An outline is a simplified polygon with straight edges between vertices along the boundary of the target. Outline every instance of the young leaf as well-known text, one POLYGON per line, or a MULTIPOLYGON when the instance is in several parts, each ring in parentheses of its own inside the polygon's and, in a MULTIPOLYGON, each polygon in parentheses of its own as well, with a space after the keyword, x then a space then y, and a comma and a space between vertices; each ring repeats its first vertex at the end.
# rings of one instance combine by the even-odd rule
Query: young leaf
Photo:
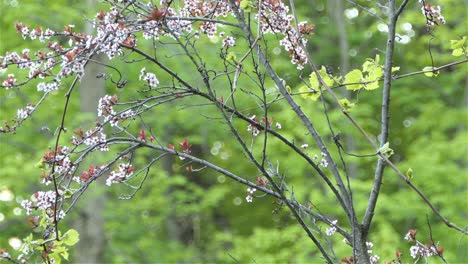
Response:
POLYGON ((450 41, 451 45, 451 49, 456 49, 463 48, 464 45, 467 37, 465 35, 462 39, 458 40, 452 40, 450 41))
POLYGON ((379 83, 378 82, 383 75, 383 69, 379 66, 381 65, 377 65, 376 67, 369 72, 365 79, 366 84, 364 86, 365 89, 368 90, 373 90, 378 88, 379 87, 379 83))
POLYGON ((79 234, 76 230, 72 229, 70 229, 64 234, 63 239, 63 243, 64 243, 69 246, 72 246, 76 244, 79 240, 79 234))
POLYGON ((328 74, 326 69, 325 66, 322 66, 319 72, 322 78, 326 85, 330 87, 331 86, 335 83, 334 82, 333 76, 332 76, 328 74))
POLYGON ((309 81, 310 87, 312 87, 314 89, 319 90, 319 82, 317 77, 315 73, 316 72, 312 72, 309 77, 309 81))
POLYGON ((351 71, 347 74, 346 75, 344 79, 344 84, 348 84, 346 86, 347 90, 354 90, 352 91, 358 90, 363 86, 361 83, 363 78, 363 74, 362 73, 359 69, 356 69, 351 71))
POLYGON ((430 66, 426 66, 428 67, 424 67, 423 70, 425 73, 423 74, 429 77, 437 76, 439 73, 439 71, 434 71, 434 68, 430 66))
POLYGON ((303 86, 299 88, 299 92, 301 93, 301 97, 304 98, 312 99, 313 101, 317 101, 317 100, 320 96, 321 92, 317 90, 313 90, 308 88, 309 87, 303 86))
POLYGON ((377 151, 388 158, 394 154, 393 148, 392 150, 389 146, 389 142, 387 142, 377 151))
POLYGON ((251 12, 252 10, 252 2, 249 0, 242 0, 240 3, 240 8, 244 10, 244 12, 251 12))
POLYGON ((451 49, 453 49, 452 54, 452 55, 456 57, 461 56, 465 53, 466 49, 465 45, 466 39, 468 37, 464 36, 462 39, 458 40, 452 40, 450 41, 451 45, 451 49))
POLYGON ((406 173, 407 179, 410 180, 413 178, 413 169, 411 168, 409 168, 406 173))
POLYGON ((355 105, 355 104, 350 102, 347 98, 343 98, 345 99, 340 99, 339 102, 342 107, 343 107, 346 112, 350 113, 352 110, 352 109, 355 105))

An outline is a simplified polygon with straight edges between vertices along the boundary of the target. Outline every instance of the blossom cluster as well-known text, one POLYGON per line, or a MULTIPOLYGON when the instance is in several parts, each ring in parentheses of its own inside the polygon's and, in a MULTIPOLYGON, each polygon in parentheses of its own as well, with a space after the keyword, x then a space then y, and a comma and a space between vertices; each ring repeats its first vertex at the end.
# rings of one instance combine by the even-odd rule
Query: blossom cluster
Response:
POLYGON ((19 120, 26 119, 31 113, 35 108, 35 105, 29 104, 24 108, 18 109, 17 112, 17 119, 19 120))
MULTIPOLYGON (((185 0, 183 9, 181 10, 180 14, 184 15, 187 17, 200 17, 198 18, 209 16, 213 18, 226 17, 231 11, 229 1, 211 1, 189 0, 185 0)), ((217 32, 218 24, 214 22, 208 21, 202 21, 200 27, 200 31, 205 34, 210 38, 215 36, 217 32)))
MULTIPOLYGON (((328 167, 327 154, 323 152, 321 152, 321 158, 319 164, 323 167, 325 168, 328 167)), ((313 160, 317 162, 319 160, 319 156, 315 154, 313 157, 313 160)))
POLYGON ((246 197, 246 201, 249 203, 251 203, 252 202, 254 197, 253 195, 256 190, 256 188, 252 188, 250 186, 247 190, 248 193, 246 197))
MULTIPOLYGON (((42 191, 38 191, 32 195, 31 200, 23 200, 20 205, 26 210, 26 214, 29 215, 31 214, 33 210, 44 210, 49 218, 50 219, 52 218, 55 212, 56 192, 54 191, 48 191, 46 192, 42 191)), ((65 214, 61 209, 57 216, 58 219, 64 219, 65 214)), ((60 191, 59 194, 60 196, 60 191)))
POLYGON ((413 229, 411 229, 405 234, 404 239, 415 243, 414 245, 410 247, 410 254, 412 258, 426 257, 435 256, 442 256, 444 249, 441 247, 432 243, 428 244, 424 244, 418 241, 416 238, 417 231, 413 229))
POLYGON ((142 80, 147 82, 149 87, 153 88, 157 86, 159 83, 159 81, 154 73, 147 72, 146 69, 147 68, 142 68, 140 72, 139 80, 142 80))
POLYGON ((420 3, 422 3, 421 11, 426 18, 426 24, 429 26, 438 25, 438 23, 445 24, 446 20, 445 19, 441 13, 441 8, 439 5, 435 6, 428 4, 423 0, 419 0, 420 3))
MULTIPOLYGON (((68 147, 64 146, 57 146, 56 150, 52 150, 45 153, 41 159, 41 163, 49 165, 50 167, 54 166, 54 173, 64 176, 73 172, 75 168, 75 166, 71 160, 70 155, 70 151, 68 147)), ((41 176, 43 184, 47 185, 51 183, 53 175, 51 174, 44 174, 41 176)))
POLYGON ((331 236, 336 233, 337 230, 336 225, 338 222, 338 220, 333 220, 331 223, 330 227, 325 230, 325 232, 327 236, 331 236))
POLYGON ((279 43, 290 55, 292 65, 293 64, 297 64, 297 69, 301 70, 307 62, 306 52, 303 48, 307 43, 307 39, 302 36, 311 34, 314 27, 313 24, 307 26, 307 22, 300 22, 298 25, 298 30, 293 26, 293 22, 294 17, 290 14, 289 9, 283 2, 274 0, 261 1, 261 6, 259 7, 259 11, 256 15, 256 18, 259 22, 262 33, 278 33, 284 36, 279 43))
MULTIPOLYGON (((254 137, 258 136, 260 134, 260 130, 265 126, 268 128, 270 128, 273 122, 273 118, 269 118, 267 121, 265 117, 263 117, 260 121, 256 115, 252 115, 249 119, 254 122, 248 124, 247 129, 247 131, 251 132, 254 137)), ((275 128, 278 129, 278 130, 282 128, 281 124, 277 122, 276 121, 275 128)))
POLYGON ((235 45, 235 40, 236 40, 235 38, 231 36, 227 36, 227 37, 223 39, 222 43, 222 47, 225 48, 234 47, 235 45))
MULTIPOLYGON (((373 246, 374 246, 372 242, 366 241, 367 252, 369 256, 369 262, 372 264, 377 264, 380 259, 381 258, 377 255, 372 255, 373 253, 373 249, 372 251, 373 246)), ((353 264, 358 263, 354 257, 355 256, 348 256, 350 257, 345 257, 341 259, 342 262, 346 264, 353 264)), ((350 242, 345 239, 342 241, 348 244, 350 242)))
POLYGON ((108 151, 109 149, 108 145, 107 144, 107 137, 105 133, 103 131, 102 127, 96 127, 85 132, 84 133, 82 129, 78 129, 74 131, 74 136, 72 136, 71 141, 73 145, 77 146, 83 144, 87 146, 91 146, 93 149, 103 151, 108 151))
POLYGON ((120 183, 124 181, 134 173, 134 169, 130 163, 126 163, 124 164, 120 164, 117 171, 112 171, 106 181, 106 185, 111 186, 111 185, 116 183, 120 183))

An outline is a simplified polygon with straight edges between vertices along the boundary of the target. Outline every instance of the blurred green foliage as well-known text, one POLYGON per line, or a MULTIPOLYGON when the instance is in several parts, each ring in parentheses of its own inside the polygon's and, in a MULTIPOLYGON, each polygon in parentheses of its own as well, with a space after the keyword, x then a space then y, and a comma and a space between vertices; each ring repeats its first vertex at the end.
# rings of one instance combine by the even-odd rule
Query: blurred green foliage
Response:
MULTIPOLYGON (((106 244, 105 262, 122 263, 181 262, 312 263, 322 263, 313 246, 286 208, 279 207, 271 197, 255 198, 252 204, 245 203, 246 188, 217 173, 205 170, 188 174, 182 161, 166 158, 151 170, 142 188, 131 200, 118 200, 121 195, 129 194, 132 190, 122 185, 109 187, 110 198, 103 213, 105 218, 106 244)), ((448 219, 462 226, 466 223, 466 173, 467 161, 466 64, 442 70, 439 76, 431 78, 421 75, 395 80, 392 89, 390 143, 395 152, 392 159, 403 172, 412 167, 414 174, 413 181, 448 219)), ((14 199, 0 202, 0 247, 10 250, 9 239, 13 237, 24 238, 31 231, 24 220, 24 211, 20 209, 19 202, 41 188, 39 181, 40 170, 34 167, 48 147, 52 147, 64 100, 64 89, 46 100, 47 110, 41 109, 13 135, 0 134, 0 194, 12 193, 14 199)), ((445 249, 444 256, 452 263, 467 261, 467 244, 465 237, 444 225, 421 200, 392 171, 387 169, 371 232, 370 240, 375 244, 374 251, 384 261, 392 260, 396 250, 403 252, 403 259, 410 262, 409 243, 402 238, 409 229, 418 229, 421 241, 429 241, 429 221, 433 237, 445 249)), ((146 124, 161 140, 175 145, 186 137, 194 144, 197 155, 254 181, 258 175, 253 164, 245 164, 243 152, 231 138, 227 127, 214 118, 208 121, 213 109, 195 108, 189 99, 185 104, 196 111, 182 111, 181 106, 163 105, 146 124)), ((394 65, 400 67, 399 75, 421 70, 427 66, 439 66, 459 59, 451 55, 450 40, 459 39, 466 33, 466 8, 456 0, 439 0, 448 23, 438 27, 429 35, 418 3, 411 1, 399 22, 397 33, 410 38, 409 43, 396 45, 394 65)), ((93 15, 93 11, 74 1, 3 1, 1 5, 0 52, 27 48, 34 50, 40 47, 39 42, 25 41, 15 33, 14 22, 18 20, 24 23, 60 29, 66 24, 74 24, 83 29, 84 17, 93 15)), ((309 202, 343 225, 345 220, 337 203, 324 185, 301 159, 289 154, 281 142, 271 139, 267 148, 275 150, 268 158, 284 174, 298 201, 309 202)), ((375 15, 385 18, 377 1, 356 1, 376 14, 370 14, 349 2, 345 2, 345 10, 360 11, 357 17, 345 19, 349 51, 350 69, 360 69, 366 58, 384 57, 386 33, 379 31, 383 23, 375 15)), ((341 72, 337 30, 327 0, 297 0, 296 4, 300 17, 317 24, 309 44, 315 64, 331 66, 335 76, 341 72)), ((343 87, 337 92, 356 104, 351 113, 376 141, 380 126, 380 89, 348 94, 343 87)), ((376 157, 364 158, 345 157, 355 171, 351 182, 356 210, 363 216, 372 181, 376 157)), ((309 143, 311 155, 321 153, 285 103, 274 104, 270 113, 282 126, 281 134, 298 144, 309 143)), ((0 123, 9 120, 16 115, 16 109, 39 98, 33 84, 17 90, 0 91, 0 123)), ((270 54, 272 63, 294 92, 298 92, 302 84, 295 68, 272 36, 269 48, 281 51, 270 54)), ((339 112, 329 111, 331 122, 336 130, 351 139, 352 152, 368 154, 373 151, 358 133, 339 112)), ((138 98, 137 77, 143 64, 117 64, 129 82, 124 90, 118 90, 110 83, 107 92, 128 99, 138 98)), ((331 147, 332 141, 320 100, 315 102, 298 96, 297 100, 331 147)), ((199 46, 201 54, 213 53, 205 58, 211 68, 223 67, 210 42, 201 39, 199 46)), ((197 69, 187 69, 182 57, 178 57, 167 64, 187 80, 200 78, 186 73, 197 69)), ((334 236, 329 241, 335 245, 335 252, 339 259, 351 255, 351 249, 334 236)), ((83 118, 76 99, 72 103, 68 127, 83 118)), ((238 109, 245 109, 245 115, 261 114, 254 111, 255 101, 238 101, 238 109)), ((135 167, 148 161, 153 153, 146 151, 137 153, 135 167)), ((243 137, 249 137, 245 123, 235 121, 243 137)), ((177 47, 169 45, 160 47, 165 54, 177 53, 177 47)), ((224 90, 220 81, 218 91, 226 97, 230 92, 224 90)), ((76 217, 76 213, 70 213, 69 218, 76 217)), ((441 262, 433 257, 430 262, 441 262)))

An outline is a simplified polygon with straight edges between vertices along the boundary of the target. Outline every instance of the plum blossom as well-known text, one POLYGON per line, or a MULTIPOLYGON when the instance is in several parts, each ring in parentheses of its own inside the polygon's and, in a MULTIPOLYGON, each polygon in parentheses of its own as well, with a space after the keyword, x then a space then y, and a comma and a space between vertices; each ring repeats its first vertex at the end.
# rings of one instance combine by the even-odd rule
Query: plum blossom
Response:
MULTIPOLYGON (((251 131, 253 136, 255 137, 259 135, 260 131, 257 127, 256 125, 250 123, 247 128, 247 131, 251 131)), ((256 115, 252 115, 249 119, 253 121, 258 122, 258 117, 257 119, 256 115)))
POLYGON ((118 167, 118 171, 112 171, 106 181, 106 185, 111 186, 111 185, 116 183, 120 183, 124 181, 134 173, 134 169, 130 163, 125 163, 127 164, 120 164, 118 167))
POLYGON ((2 82, 2 86, 6 87, 8 90, 8 88, 14 86, 17 81, 17 79, 16 79, 14 74, 8 74, 7 79, 2 82))
POLYGON ((147 72, 146 69, 147 68, 142 68, 140 72, 140 74, 139 79, 147 82, 149 86, 153 88, 157 86, 159 84, 159 80, 157 78, 155 74, 147 72))
POLYGON ((37 85, 37 91, 42 91, 46 93, 47 93, 58 90, 59 85, 58 84, 58 83, 54 81, 55 82, 46 83, 42 82, 37 85))
POLYGON ((332 220, 330 227, 325 230, 325 232, 327 236, 331 236, 336 233, 337 230, 336 225, 338 221, 339 220, 334 220, 333 222, 332 220))
POLYGON ((254 196, 253 195, 256 190, 256 188, 251 188, 250 186, 247 190, 248 193, 246 197, 246 201, 249 203, 253 201, 254 196))
POLYGON ((235 45, 235 40, 236 40, 235 38, 231 36, 227 36, 224 40, 223 38, 222 47, 225 48, 234 47, 235 45))
POLYGON ((439 5, 435 6, 428 4, 421 0, 418 1, 424 5, 420 8, 424 16, 425 14, 426 20, 426 24, 429 26, 438 25, 438 23, 444 24, 446 23, 445 19, 442 15, 441 12, 441 8, 439 5))

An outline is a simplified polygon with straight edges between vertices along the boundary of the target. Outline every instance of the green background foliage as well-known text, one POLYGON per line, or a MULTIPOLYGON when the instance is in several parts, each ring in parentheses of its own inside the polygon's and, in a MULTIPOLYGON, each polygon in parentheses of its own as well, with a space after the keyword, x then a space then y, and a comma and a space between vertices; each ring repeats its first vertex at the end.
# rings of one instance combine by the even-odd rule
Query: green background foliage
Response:
MULTIPOLYGON (((322 262, 312 244, 286 208, 281 207, 270 196, 255 198, 252 204, 245 202, 246 188, 217 173, 205 170, 188 174, 182 161, 166 158, 151 170, 142 188, 131 200, 118 200, 120 196, 132 192, 121 184, 99 189, 108 195, 103 215, 105 219, 105 262, 121 263, 180 262, 215 262, 226 263, 239 261, 249 263, 311 263, 322 262)), ((421 75, 395 80, 392 87, 390 144, 395 153, 391 158, 403 172, 412 167, 414 174, 413 183, 418 186, 447 218, 463 227, 466 221, 466 173, 467 161, 466 64, 443 69, 438 76, 431 78, 421 75)), ((34 167, 48 147, 52 147, 64 100, 64 89, 46 100, 46 109, 41 109, 13 135, 0 134, 0 197, 11 194, 13 198, 0 201, 0 248, 11 250, 9 240, 13 237, 24 238, 31 232, 18 202, 44 187, 39 184, 40 169, 34 167)), ((402 238, 409 229, 417 229, 421 241, 429 241, 428 221, 432 229, 432 238, 445 249, 444 256, 452 263, 467 261, 467 239, 445 226, 420 199, 392 171, 387 169, 370 236, 375 252, 384 262, 393 259, 396 250, 403 252, 403 259, 410 262, 409 243, 402 238)), ((194 108, 192 112, 173 105, 167 105, 157 109, 146 121, 152 132, 164 142, 176 144, 188 136, 196 154, 254 182, 258 174, 253 165, 245 162, 244 154, 230 137, 228 128, 215 118, 208 119, 213 109, 194 108)), ((442 6, 447 22, 429 34, 417 3, 410 3, 399 22, 397 34, 411 36, 408 44, 396 43, 394 66, 401 67, 397 74, 411 73, 432 65, 429 47, 435 67, 461 59, 451 55, 450 40, 461 39, 466 32, 466 8, 456 0, 441 0, 434 3, 442 6)), ((84 17, 91 17, 99 8, 93 11, 74 1, 3 1, 1 2, 0 53, 10 50, 19 51, 25 48, 34 50, 40 47, 39 42, 25 41, 15 32, 14 21, 60 29, 66 24, 75 24, 79 30, 84 27, 84 17)), ((341 223, 346 221, 336 201, 306 163, 294 156, 279 141, 272 139, 267 147, 276 151, 268 158, 284 174, 298 201, 309 202, 341 223)), ((334 76, 340 76, 341 67, 337 28, 328 0, 298 1, 296 3, 300 18, 316 24, 315 33, 309 40, 308 46, 316 64, 330 66, 334 76)), ((378 30, 383 22, 350 3, 345 3, 345 10, 360 10, 356 18, 344 18, 349 50, 345 51, 349 60, 347 72, 361 68, 367 58, 375 58, 378 54, 383 64, 386 34, 378 30)), ((378 90, 350 92, 344 87, 332 88, 355 105, 351 113, 376 142, 380 127, 381 82, 378 90)), ((372 182, 376 157, 361 158, 347 157, 348 166, 353 168, 352 181, 354 202, 358 213, 363 215, 372 182)), ((298 144, 310 144, 309 155, 320 154, 310 137, 284 102, 272 107, 270 113, 282 126, 281 134, 298 144)), ((16 116, 16 109, 39 98, 33 84, 17 90, 2 90, 0 94, 0 124, 16 116)), ((339 112, 329 108, 331 123, 347 140, 343 143, 355 153, 368 154, 373 150, 339 112)), ((272 63, 295 94, 303 87, 294 65, 272 36, 269 48, 281 50, 270 54, 272 63)), ((330 146, 333 142, 323 112, 323 103, 296 95, 297 100, 330 146)), ((143 64, 117 64, 129 82, 125 89, 119 91, 109 82, 107 92, 126 99, 138 98, 138 76, 143 64)), ((202 39, 198 46, 202 54, 212 53, 205 58, 212 68, 220 67, 219 52, 213 54, 213 43, 202 39)), ((329 238, 339 259, 351 255, 351 249, 335 236, 329 238)), ((79 112, 78 100, 73 100, 68 125, 77 128, 75 121, 89 118, 79 112)), ((246 115, 256 114, 254 100, 237 101, 246 115)), ((182 75, 188 74, 181 57, 169 62, 169 66, 182 75)), ((356 1, 384 18, 381 9, 374 1, 356 1)), ((154 153, 142 151, 136 156, 135 167, 148 161, 154 153)), ((245 122, 236 122, 242 136, 249 138, 245 122)), ((177 47, 169 45, 161 48, 163 53, 177 54, 177 47)), ((255 139, 254 146, 260 147, 262 136, 255 139)), ((74 211, 67 218, 77 217, 79 213, 74 211)), ((244 47, 241 42, 235 51, 240 52, 244 47)), ((310 72, 303 72, 302 77, 307 80, 310 72)), ((227 94, 220 82, 219 91, 227 94)), ((186 105, 198 103, 187 99, 186 105)), ((273 86, 272 98, 277 95, 273 86)), ((1 81, 7 73, 0 73, 1 81)), ((158 77, 164 84, 164 76, 158 77)))

